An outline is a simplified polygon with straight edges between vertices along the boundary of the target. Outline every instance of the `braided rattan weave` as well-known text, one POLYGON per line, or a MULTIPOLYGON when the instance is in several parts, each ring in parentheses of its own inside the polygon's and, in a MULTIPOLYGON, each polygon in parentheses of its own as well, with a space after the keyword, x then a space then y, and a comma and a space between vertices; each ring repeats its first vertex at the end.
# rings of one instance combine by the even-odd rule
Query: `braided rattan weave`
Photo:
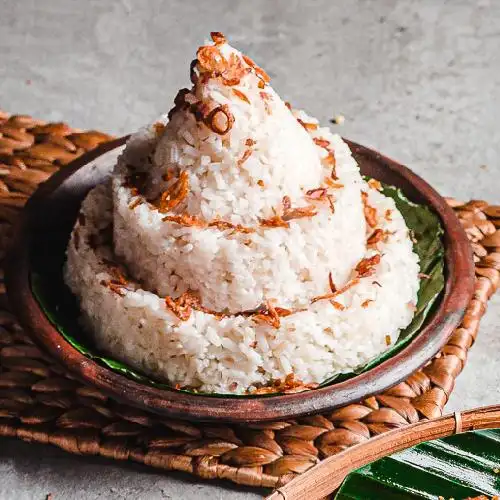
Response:
MULTIPOLYGON (((383 394, 329 413, 292 421, 239 426, 195 424, 163 419, 115 402, 99 392, 72 379, 33 344, 10 313, 3 284, 3 269, 0 276, 0 436, 16 436, 24 440, 54 444, 74 454, 99 455, 120 460, 130 460, 167 470, 181 470, 208 479, 220 478, 252 486, 276 487, 305 471, 322 459, 388 430, 421 420, 440 416, 458 375, 464 367, 488 301, 498 286, 500 278, 500 206, 492 206, 482 201, 461 202, 448 199, 467 231, 474 251, 477 278, 475 293, 462 323, 439 355, 423 369, 383 394)), ((84 152, 109 139, 108 135, 95 131, 80 132, 63 123, 47 123, 27 116, 9 115, 0 111, 0 263, 3 259, 17 214, 36 187, 54 172, 84 152)))

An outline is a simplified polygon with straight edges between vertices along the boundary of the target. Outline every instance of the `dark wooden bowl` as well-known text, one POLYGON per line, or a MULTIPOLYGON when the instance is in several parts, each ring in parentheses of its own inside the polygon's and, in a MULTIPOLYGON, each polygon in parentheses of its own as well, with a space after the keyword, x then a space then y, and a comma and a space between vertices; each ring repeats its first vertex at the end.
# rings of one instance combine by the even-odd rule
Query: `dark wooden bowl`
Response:
POLYGON ((58 239, 54 237, 64 227, 68 236, 77 214, 81 203, 90 188, 103 181, 110 173, 114 163, 113 150, 123 145, 127 138, 122 138, 101 146, 78 159, 57 173, 38 189, 28 203, 21 219, 7 266, 7 285, 11 306, 22 324, 37 343, 73 374, 86 383, 94 385, 114 398, 168 417, 206 421, 218 420, 229 422, 266 421, 297 417, 329 410, 355 402, 384 390, 402 381, 429 361, 444 345, 462 318, 473 293, 474 269, 471 250, 467 237, 452 210, 438 193, 424 181, 405 167, 367 148, 351 142, 349 144, 364 174, 401 188, 412 201, 430 206, 440 217, 445 230, 446 284, 442 299, 422 330, 410 344, 392 357, 370 370, 343 382, 303 393, 265 397, 237 398, 196 395, 144 385, 118 374, 86 357, 72 347, 45 315, 32 292, 30 278, 32 249, 36 241, 36 253, 48 252, 58 239))

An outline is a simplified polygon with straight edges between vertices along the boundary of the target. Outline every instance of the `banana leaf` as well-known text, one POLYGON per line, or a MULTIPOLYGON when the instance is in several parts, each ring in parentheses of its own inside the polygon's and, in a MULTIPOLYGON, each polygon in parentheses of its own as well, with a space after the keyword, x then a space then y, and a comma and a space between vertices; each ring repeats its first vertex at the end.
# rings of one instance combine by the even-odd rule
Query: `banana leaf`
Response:
POLYGON ((363 467, 349 474, 334 497, 335 500, 361 500, 446 499, 462 500, 486 494, 488 500, 492 496, 500 495, 500 429, 484 430, 460 434, 424 443, 379 460, 363 467))
MULTIPOLYGON (((61 230, 61 234, 51 236, 53 241, 50 245, 50 252, 37 252, 36 244, 32 250, 31 286, 33 294, 48 318, 66 340, 80 353, 112 370, 138 382, 164 389, 175 390, 167 384, 159 382, 124 363, 97 351, 88 335, 80 326, 78 320, 80 314, 77 301, 64 282, 62 274, 65 258, 65 250, 69 237, 69 231, 61 230)), ((394 199, 397 207, 401 212, 414 238, 414 249, 420 259, 420 271, 428 276, 421 279, 416 312, 413 320, 407 328, 402 330, 396 343, 378 357, 354 372, 333 377, 320 384, 323 386, 344 380, 369 369, 392 356, 410 342, 420 330, 444 287, 444 250, 441 237, 443 232, 438 216, 428 208, 414 203, 407 199, 399 189, 385 185, 382 193, 394 199)), ((231 397, 273 397, 273 394, 256 396, 224 395, 214 393, 208 394, 203 395, 231 397)), ((179 389, 184 392, 197 393, 193 391, 179 389)))

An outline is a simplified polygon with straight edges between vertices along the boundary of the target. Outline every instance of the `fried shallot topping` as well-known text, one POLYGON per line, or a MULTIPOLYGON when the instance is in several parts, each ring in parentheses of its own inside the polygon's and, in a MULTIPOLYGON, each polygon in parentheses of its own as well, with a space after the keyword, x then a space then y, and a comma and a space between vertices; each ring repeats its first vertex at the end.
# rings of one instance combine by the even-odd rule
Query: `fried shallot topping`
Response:
POLYGON ((376 254, 371 257, 364 258, 359 262, 355 268, 355 270, 360 278, 366 277, 375 274, 375 266, 379 264, 381 259, 380 254, 376 254))
POLYGON ((361 194, 363 204, 364 208, 364 214, 367 224, 372 228, 376 227, 377 223, 377 210, 373 207, 368 204, 368 194, 362 191, 361 194))
POLYGON ((246 63, 249 66, 255 71, 256 75, 260 78, 263 83, 268 83, 270 82, 270 78, 265 71, 261 68, 249 57, 245 55, 242 55, 243 59, 246 63))
POLYGON ((334 199, 333 195, 329 195, 327 196, 329 203, 332 214, 336 213, 335 212, 334 199))
POLYGON ((311 300, 311 304, 312 304, 320 300, 328 299, 332 299, 342 294, 354 286, 359 283, 359 278, 354 278, 341 288, 337 290, 334 292, 315 297, 311 300))
POLYGON ((330 302, 334 307, 336 309, 342 311, 346 309, 346 307, 338 302, 333 300, 330 300, 330 302))
POLYGON ((344 185, 340 183, 335 182, 331 177, 326 177, 324 180, 325 184, 327 184, 327 186, 335 189, 339 189, 344 187, 344 185))
POLYGON ((232 127, 234 123, 234 117, 229 108, 228 104, 224 104, 218 106, 208 113, 208 114, 203 120, 206 126, 219 135, 224 135, 229 132, 232 127))
POLYGON ((284 393, 288 394, 306 391, 317 388, 319 384, 312 383, 306 384, 299 379, 295 379, 295 374, 291 373, 286 376, 284 380, 280 379, 273 380, 268 384, 248 392, 251 394, 256 395, 278 393, 284 393))
POLYGON ((127 294, 124 290, 124 286, 116 283, 111 280, 101 280, 100 284, 108 288, 114 293, 120 296, 121 297, 123 297, 127 294))
POLYGON ((224 221, 220 220, 216 220, 208 223, 208 227, 215 227, 222 231, 229 229, 245 234, 250 234, 256 231, 252 228, 246 227, 239 224, 234 224, 224 221))
POLYGON ((241 167, 244 163, 251 155, 253 151, 252 149, 246 149, 243 155, 237 162, 238 167, 241 167))
POLYGON ((282 200, 283 210, 285 212, 289 211, 291 208, 291 200, 289 196, 284 196, 282 200))
POLYGON ((103 259, 103 263, 108 267, 108 271, 113 277, 112 281, 118 284, 125 286, 129 283, 128 279, 126 277, 126 271, 118 264, 114 262, 107 259, 103 259))
POLYGON ((336 172, 336 160, 333 152, 331 150, 324 160, 325 161, 327 165, 331 166, 332 168, 331 178, 334 180, 338 180, 338 178, 336 172))
POLYGON ((323 148, 329 150, 330 143, 328 140, 321 138, 313 138, 314 143, 318 146, 323 148))
POLYGON ((232 53, 229 57, 226 70, 222 72, 221 76, 223 84, 227 86, 234 86, 240 84, 241 79, 249 73, 251 72, 251 69, 245 67, 241 58, 234 53, 232 53))
POLYGON ((186 214, 179 214, 181 215, 165 216, 161 221, 167 221, 174 222, 180 225, 188 227, 196 227, 203 228, 207 226, 205 222, 195 216, 193 216, 186 214))
MULTIPOLYGON (((289 228, 289 221, 294 219, 310 217, 317 215, 317 212, 314 206, 310 205, 303 207, 291 208, 291 201, 289 196, 284 196, 282 200, 282 215, 275 215, 269 218, 260 220, 260 225, 264 227, 274 228, 279 227, 289 228)), ((312 192, 317 190, 312 190, 307 192, 312 192)), ((321 191, 323 188, 320 188, 321 191)))
MULTIPOLYGON (((277 309, 276 310, 270 301, 266 301, 264 307, 256 314, 253 317, 255 320, 260 321, 267 323, 276 329, 280 328, 281 324, 280 320, 280 316, 277 309)), ((280 311, 287 311, 284 315, 288 316, 291 312, 285 309, 279 308, 280 311)))
POLYGON ((311 189, 306 192, 306 197, 307 197, 313 200, 320 200, 326 198, 327 192, 327 188, 314 188, 316 189, 311 189))
POLYGON ((331 292, 334 293, 338 290, 337 289, 333 281, 332 274, 330 271, 328 278, 329 284, 329 285, 331 292))
POLYGON ((220 32, 211 32, 210 34, 213 41, 216 45, 220 45, 226 43, 226 39, 224 35, 220 32))
POLYGON ((166 125, 160 122, 155 122, 153 125, 156 137, 160 137, 164 133, 166 126, 166 125))
POLYGON ((233 88, 232 91, 236 97, 237 96, 240 99, 248 104, 250 104, 250 101, 246 95, 241 91, 237 89, 233 88))
POLYGON ((226 71, 228 64, 227 60, 223 56, 217 46, 211 46, 209 45, 200 47, 197 52, 197 58, 198 66, 201 72, 212 74, 211 76, 219 75, 226 71))
POLYGON ((373 189, 380 191, 382 190, 382 184, 377 180, 372 178, 368 180, 368 185, 373 189))
POLYGON ((388 238, 391 233, 388 231, 377 228, 369 237, 367 240, 367 245, 370 246, 374 246, 381 241, 386 243, 388 238))
POLYGON ((126 276, 126 272, 121 266, 114 262, 103 258, 103 262, 108 268, 108 273, 113 277, 108 280, 102 280, 100 284, 108 288, 113 292, 121 297, 125 296, 126 292, 126 288, 129 283, 129 281, 126 276))
POLYGON ((161 221, 169 222, 173 222, 186 227, 195 227, 202 228, 213 227, 223 231, 230 229, 245 234, 249 234, 255 232, 255 229, 237 224, 233 224, 229 222, 221 220, 216 220, 209 222, 207 222, 195 216, 183 213, 185 214, 167 216, 163 217, 161 221))
POLYGON ((314 123, 309 123, 305 122, 299 118, 297 118, 297 122, 298 121, 300 125, 302 125, 305 130, 308 131, 313 131, 318 129, 318 125, 314 123))
POLYGON ((179 205, 187 196, 189 192, 189 176, 186 171, 182 171, 179 176, 178 180, 173 184, 161 195, 158 208, 160 213, 167 213, 179 205))
POLYGON ((201 304, 200 300, 198 296, 194 291, 188 290, 182 294, 182 295, 175 299, 170 296, 165 296, 165 303, 168 308, 182 321, 187 321, 191 315, 192 309, 201 309, 201 304))
POLYGON ((134 210, 135 208, 143 203, 143 201, 141 198, 137 198, 129 204, 129 209, 134 210))
POLYGON ((276 215, 269 218, 260 220, 260 225, 264 227, 272 228, 276 228, 280 227, 289 228, 289 223, 284 220, 281 215, 276 215))
POLYGON ((314 216, 318 213, 313 206, 307 206, 301 207, 293 208, 287 211, 283 215, 283 220, 287 222, 288 221, 294 219, 310 217, 314 216))

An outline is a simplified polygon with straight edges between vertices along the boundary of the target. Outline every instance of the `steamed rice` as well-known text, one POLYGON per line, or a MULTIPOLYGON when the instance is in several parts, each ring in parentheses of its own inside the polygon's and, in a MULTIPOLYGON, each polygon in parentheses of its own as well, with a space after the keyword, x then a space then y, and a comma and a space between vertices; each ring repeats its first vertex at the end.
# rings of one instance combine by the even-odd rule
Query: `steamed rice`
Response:
MULTIPOLYGON (((417 298, 419 265, 405 224, 393 201, 364 182, 345 142, 302 112, 291 113, 269 85, 265 85, 266 98, 258 98, 263 88, 257 73, 253 71, 241 78, 240 84, 228 86, 213 78, 195 85, 185 99, 198 99, 229 108, 235 120, 227 134, 216 134, 189 110, 182 107, 131 137, 110 181, 93 189, 84 202, 68 247, 65 280, 79 299, 84 327, 92 332, 98 347, 136 368, 173 385, 196 388, 202 391, 244 393, 292 374, 304 384, 317 384, 336 374, 348 372, 372 359, 396 341, 400 330, 410 324, 417 298), (175 217, 186 213, 200 221, 224 221, 233 225, 228 228, 184 225, 165 218, 153 200, 172 187, 184 170, 189 178, 189 193, 170 213, 175 217), (265 227, 262 221, 278 216, 284 194, 294 208, 313 204, 316 215, 289 220, 288 227, 265 227), (308 199, 305 192, 319 188, 332 173, 331 154, 334 158, 333 205, 308 199), (182 319, 168 304, 194 291, 203 305, 182 319), (143 193, 126 183, 131 170, 149 175, 143 193), (269 325, 269 317, 258 318, 263 304, 267 304, 265 313, 281 308, 282 316, 269 325), (377 263, 366 277, 353 269, 370 259, 377 263), (365 222, 366 206, 376 213, 376 229, 365 222), (337 290, 346 285, 350 288, 332 298, 314 299, 330 293, 332 284, 337 290), (367 238, 377 230, 384 237, 368 248, 367 238), (252 230, 247 232, 233 229, 238 225, 252 230), (117 273, 117 262, 127 276, 117 273), (257 313, 239 313, 257 309, 257 313)), ((225 58, 242 56, 226 44, 218 46, 225 58)))

